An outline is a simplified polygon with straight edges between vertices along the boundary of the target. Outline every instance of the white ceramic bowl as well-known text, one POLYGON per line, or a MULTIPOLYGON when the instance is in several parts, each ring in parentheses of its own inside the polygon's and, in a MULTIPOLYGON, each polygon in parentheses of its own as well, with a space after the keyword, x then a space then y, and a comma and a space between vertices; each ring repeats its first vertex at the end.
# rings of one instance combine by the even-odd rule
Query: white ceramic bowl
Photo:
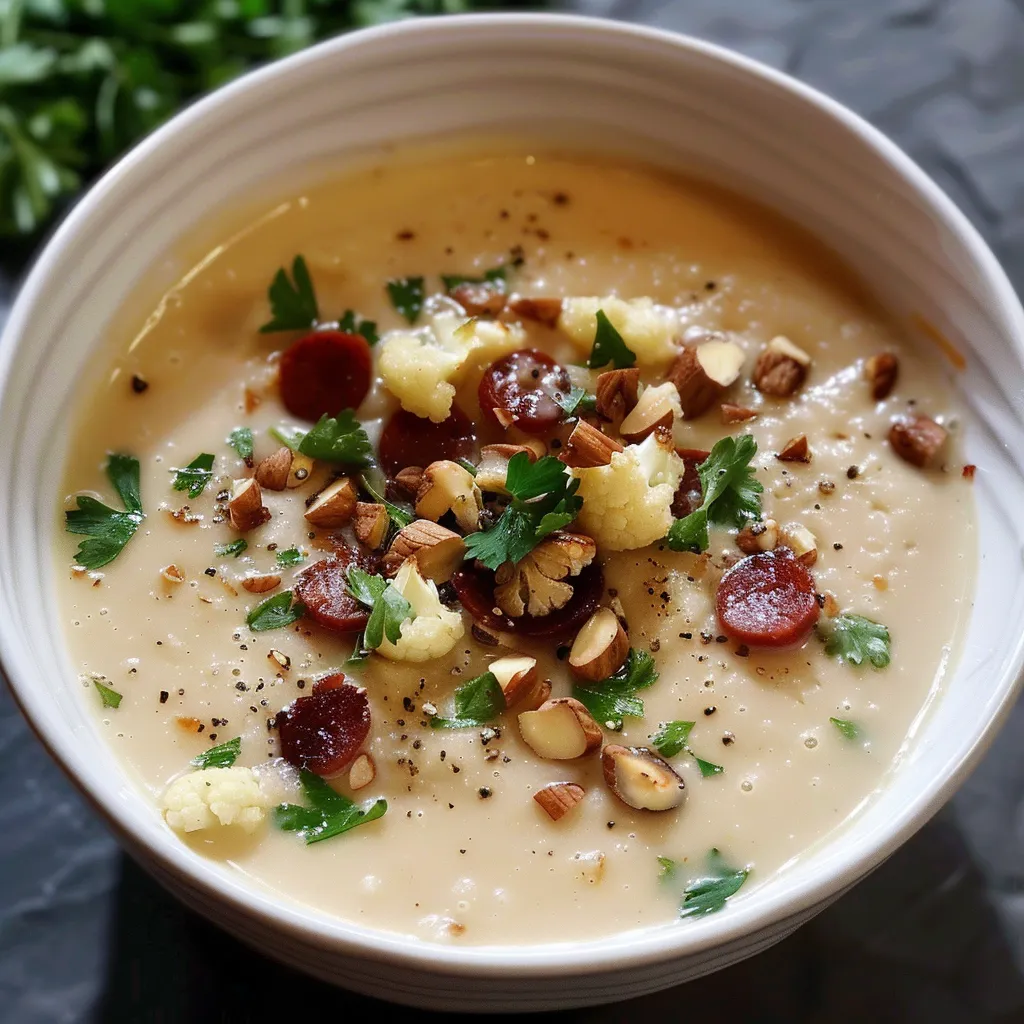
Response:
POLYGON ((330 981, 402 1002, 441 1009, 533 1010, 612 1001, 667 987, 754 954, 790 933, 880 863, 940 807, 979 759, 1012 701, 1021 667, 1024 587, 1019 565, 1024 497, 1024 399, 1021 392, 1024 315, 1005 276, 975 231, 930 180, 892 144, 844 108, 776 72, 696 40, 607 22, 532 15, 464 17, 402 23, 339 38, 243 79, 177 116, 106 175, 58 230, 21 291, 0 346, 0 645, 14 693, 40 737, 141 863, 188 904, 262 950, 330 981), (960 664, 889 783, 854 823, 783 875, 745 895, 721 914, 591 942, 559 945, 541 935, 532 947, 451 948, 346 923, 249 887, 241 874, 196 855, 172 835, 93 726, 57 626, 52 542, 68 405, 109 320, 164 253, 210 214, 268 182, 327 157, 339 160, 398 141, 459 134, 525 132, 566 143, 576 139, 698 174, 753 197, 809 228, 844 257, 899 317, 923 316, 958 344, 967 366, 951 375, 976 416, 966 431, 967 452, 976 464, 981 550, 977 595, 960 664))

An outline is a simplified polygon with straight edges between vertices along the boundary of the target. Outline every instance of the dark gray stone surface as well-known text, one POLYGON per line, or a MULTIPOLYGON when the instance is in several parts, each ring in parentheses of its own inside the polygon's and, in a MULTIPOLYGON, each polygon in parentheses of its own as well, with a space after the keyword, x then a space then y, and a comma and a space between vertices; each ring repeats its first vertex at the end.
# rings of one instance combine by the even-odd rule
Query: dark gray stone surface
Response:
MULTIPOLYGON (((788 941, 749 962, 669 993, 607 1008, 553 1015, 563 1021, 614 1022, 648 1018, 764 1024, 927 1021, 931 1024, 1006 1024, 1024 1020, 1024 708, 1019 706, 982 766, 945 811, 872 877, 788 941)), ((119 853, 113 839, 73 791, 23 724, 6 690, 0 691, 0 1008, 4 1024, 252 1022, 293 1018, 328 1019, 387 1010, 373 1001, 345 995, 268 962, 187 913, 119 853)), ((896 138, 958 202, 991 243, 1020 289, 1024 275, 1024 0, 578 0, 576 9, 698 34, 781 68, 836 96, 896 138)), ((435 1016, 398 1010, 399 1018, 435 1016)))

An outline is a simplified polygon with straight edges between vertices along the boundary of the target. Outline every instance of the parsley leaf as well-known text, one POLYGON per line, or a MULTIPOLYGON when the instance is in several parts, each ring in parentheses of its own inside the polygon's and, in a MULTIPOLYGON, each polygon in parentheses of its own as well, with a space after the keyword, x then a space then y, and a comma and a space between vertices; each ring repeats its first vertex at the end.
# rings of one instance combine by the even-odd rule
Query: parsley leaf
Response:
POLYGON ((729 866, 717 849, 711 849, 707 859, 707 876, 691 881, 685 890, 680 906, 680 916, 684 918, 702 916, 722 910, 728 898, 735 894, 743 884, 749 875, 749 869, 735 869, 729 866))
POLYGON ((293 261, 291 282, 285 268, 279 269, 267 291, 273 318, 260 328, 260 333, 270 333, 282 331, 301 330, 312 327, 319 318, 319 310, 311 279, 304 258, 298 254, 293 261))
POLYGON ((241 753, 241 737, 236 737, 226 742, 208 749, 190 760, 190 765, 197 768, 223 768, 232 766, 241 753))
POLYGON ((351 654, 346 660, 344 664, 344 668, 358 668, 364 665, 373 652, 365 646, 364 638, 361 634, 355 645, 351 654))
POLYGON ((274 823, 282 830, 300 832, 307 845, 334 837, 360 825, 376 820, 386 813, 388 806, 383 798, 360 808, 346 797, 338 793, 323 779, 306 769, 300 769, 300 783, 309 805, 281 804, 274 809, 274 823))
POLYGON ((187 491, 190 498, 196 498, 204 491, 212 476, 212 468, 214 460, 214 455, 207 453, 200 453, 188 466, 176 470, 172 486, 175 491, 187 491))
POLYGON ((642 718, 644 714, 643 700, 635 695, 654 684, 658 678, 653 659, 646 651, 632 648, 623 667, 612 676, 600 682, 574 685, 572 695, 586 706, 596 720, 612 730, 621 729, 624 716, 642 718))
POLYGON ((415 323, 422 309, 424 298, 424 278, 419 276, 390 280, 386 286, 389 297, 396 311, 411 324, 415 323))
POLYGON ((403 622, 414 619, 415 615, 410 604, 391 582, 378 575, 372 575, 354 565, 348 569, 348 588, 353 597, 361 604, 372 610, 364 630, 362 644, 366 649, 373 650, 379 648, 385 636, 393 645, 399 641, 403 622))
POLYGON ((661 756, 670 758, 685 750, 694 759, 702 776, 706 778, 722 773, 724 768, 701 758, 691 749, 688 742, 690 733, 696 722, 673 721, 662 723, 657 733, 651 736, 652 744, 661 756))
POLYGON ((370 466, 360 474, 360 483, 374 501, 384 506, 395 528, 400 529, 410 524, 416 519, 415 515, 388 501, 385 496, 387 484, 382 472, 378 467, 370 466))
POLYGON ((272 427, 267 430, 271 437, 294 452, 299 452, 301 444, 307 433, 297 428, 272 427))
POLYGON ((215 553, 221 557, 239 557, 248 547, 247 541, 243 538, 237 538, 229 543, 221 545, 215 546, 215 553))
POLYGON ((470 534, 466 539, 466 557, 476 559, 493 570, 505 562, 519 562, 549 533, 573 522, 583 501, 575 495, 580 482, 567 474, 565 464, 551 456, 545 456, 532 464, 526 452, 518 452, 508 463, 505 487, 513 499, 492 528, 470 534))
POLYGON ((227 444, 251 467, 254 451, 254 445, 252 431, 247 427, 240 427, 233 430, 227 438, 227 444))
POLYGON ((298 445, 299 452, 312 458, 355 465, 366 465, 372 450, 368 436, 351 409, 345 409, 335 419, 324 414, 317 423, 301 440, 298 445))
POLYGON ((122 694, 111 688, 94 678, 93 681, 95 687, 100 695, 103 707, 117 709, 123 698, 122 694))
POLYGON ((702 489, 703 501, 701 506, 685 518, 674 520, 668 534, 668 546, 674 550, 704 551, 709 546, 708 523, 740 527, 749 519, 759 518, 761 513, 760 495, 764 487, 755 478, 750 463, 758 450, 753 435, 745 434, 738 437, 724 437, 715 444, 706 460, 697 467, 702 489))
POLYGON ((488 284, 496 286, 496 289, 504 293, 507 281, 507 266, 501 265, 484 271, 483 276, 449 275, 440 275, 446 291, 450 292, 461 285, 466 284, 488 284))
POLYGON ((611 364, 616 369, 633 367, 636 361, 636 354, 629 349, 621 335, 601 309, 596 312, 596 331, 592 350, 587 365, 591 368, 601 368, 611 364))
POLYGON ((304 605, 298 601, 293 602, 293 592, 289 590, 277 594, 259 604, 250 610, 246 618, 246 623, 253 632, 262 632, 288 626, 298 620, 305 611, 304 605))
POLYGON ((506 701, 501 687, 493 673, 487 672, 458 687, 454 694, 455 716, 451 718, 433 717, 430 723, 432 728, 465 728, 483 726, 506 709, 506 701))
POLYGON ((140 498, 140 466, 138 460, 124 454, 110 454, 106 470, 109 479, 126 507, 126 511, 115 510, 88 495, 76 496, 77 509, 65 511, 66 531, 73 534, 85 535, 90 538, 80 543, 75 555, 75 563, 92 570, 102 567, 118 556, 145 518, 140 498))
POLYGON ((854 722, 833 717, 830 717, 829 722, 834 725, 839 732, 845 739, 850 741, 858 739, 860 735, 860 727, 854 722))
POLYGON ((339 331, 361 335, 372 347, 380 341, 376 322, 367 319, 348 308, 338 322, 339 331))
POLYGON ((301 564, 304 560, 305 556, 297 548, 293 547, 285 550, 279 550, 276 555, 276 562, 279 567, 289 568, 301 564))
POLYGON ((663 856, 658 856, 657 861, 661 869, 658 877, 660 881, 666 882, 672 880, 677 876, 680 866, 678 862, 671 858, 663 856))
POLYGON ((887 627, 863 616, 844 613, 818 626, 819 636, 824 640, 826 655, 835 656, 849 663, 858 666, 867 661, 879 669, 888 666, 891 660, 891 638, 887 627))
POLYGON ((593 410, 596 406, 596 396, 588 394, 585 389, 573 384, 568 394, 557 392, 553 396, 555 401, 564 411, 566 418, 570 418, 583 412, 593 410))

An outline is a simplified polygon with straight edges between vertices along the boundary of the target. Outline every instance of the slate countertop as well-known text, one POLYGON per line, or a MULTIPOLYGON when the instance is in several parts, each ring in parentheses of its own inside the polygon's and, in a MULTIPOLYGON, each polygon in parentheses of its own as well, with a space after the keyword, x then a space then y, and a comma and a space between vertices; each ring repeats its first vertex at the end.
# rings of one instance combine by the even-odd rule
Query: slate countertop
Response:
MULTIPOLYGON (((1024 1021, 1024 709, 1018 706, 982 766, 947 808, 874 875, 790 939, 750 961, 682 988, 618 1006, 548 1015, 558 1021, 597 1024, 642 1018, 769 1024, 927 1021, 931 1024, 1007 1024, 1024 1021)), ((387 1012, 387 1006, 309 981, 259 956, 182 909, 121 854, 107 831, 70 787, 22 722, 6 689, 0 686, 0 931, 0 1019, 8 1024, 245 1022, 387 1012)), ((948 192, 988 239, 1019 289, 1024 283, 1024 0, 577 0, 574 9, 694 33, 751 55, 827 91, 894 137, 948 192)), ((397 1010, 400 1020, 436 1016, 397 1010)), ((0 320, 6 295, 0 281, 0 320)))

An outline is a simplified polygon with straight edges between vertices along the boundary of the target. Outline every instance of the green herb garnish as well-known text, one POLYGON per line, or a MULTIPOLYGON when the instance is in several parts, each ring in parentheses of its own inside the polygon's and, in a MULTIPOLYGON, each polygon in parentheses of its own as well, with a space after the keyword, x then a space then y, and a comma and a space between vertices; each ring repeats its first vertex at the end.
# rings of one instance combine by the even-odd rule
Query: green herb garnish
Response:
POLYGON ((555 393, 554 400, 563 410, 567 419, 596 408, 596 396, 588 394, 584 388, 573 385, 568 394, 555 393))
POLYGON ((212 476, 212 468, 214 460, 214 455, 207 453, 200 453, 188 466, 176 470, 172 486, 175 491, 187 491, 190 498, 196 498, 204 491, 212 476))
POLYGON ((430 723, 432 728, 448 728, 452 729, 478 727, 486 724, 506 709, 506 701, 501 687, 493 673, 487 672, 458 687, 454 693, 454 718, 432 717, 430 723))
POLYGON ((309 806, 290 804, 280 804, 274 810, 274 822, 281 830, 298 832, 302 835, 307 845, 334 837, 383 816, 389 807, 383 798, 361 807, 335 791, 325 780, 303 768, 300 772, 300 783, 309 806))
POLYGON ((142 508, 140 492, 140 466, 137 459, 124 454, 110 454, 105 472, 125 506, 125 511, 118 511, 87 495, 77 495, 76 500, 77 508, 65 513, 67 533, 86 535, 90 538, 80 543, 75 555, 75 563, 91 570, 98 569, 118 556, 145 518, 142 508))
POLYGON ((247 541, 243 538, 238 538, 230 542, 222 545, 215 546, 215 553, 221 557, 239 557, 248 547, 247 541))
POLYGON ((254 632, 261 632, 289 626, 303 616, 305 608, 301 602, 293 600, 292 591, 288 590, 274 595, 251 609, 246 618, 246 624, 254 632))
POLYGON ((689 747, 689 736, 696 722, 672 721, 662 723, 657 733, 650 737, 652 744, 662 757, 671 758, 684 750, 693 757, 703 778, 720 774, 724 771, 723 767, 701 758, 689 747))
POLYGON ((612 676, 600 682, 584 684, 574 684, 572 695, 586 706, 595 719, 610 729, 617 730, 622 728, 624 716, 642 718, 645 714, 643 700, 635 695, 654 684, 658 678, 653 659, 646 651, 632 648, 623 667, 612 676))
POLYGON ((368 436, 351 409, 345 409, 335 419, 324 414, 314 427, 302 437, 298 445, 299 452, 312 458, 358 466, 366 465, 372 452, 368 436))
POLYGON ((891 636, 886 626, 862 616, 853 614, 843 614, 819 624, 817 628, 819 637, 825 642, 825 653, 857 666, 867 662, 879 669, 888 666, 891 660, 891 636))
POLYGON ((858 739, 860 735, 860 729, 858 725, 852 721, 839 719, 840 718, 830 717, 830 721, 844 738, 851 741, 858 739))
POLYGON ((708 523, 730 526, 741 526, 749 520, 760 518, 762 485, 756 480, 750 464, 758 449, 753 435, 745 434, 738 437, 724 437, 715 444, 706 460, 697 467, 703 495, 702 505, 684 518, 675 520, 670 529, 667 538, 669 547, 675 550, 704 551, 709 546, 708 523))
POLYGON ((496 286, 496 290, 504 292, 506 286, 508 269, 504 264, 487 270, 481 276, 453 275, 440 275, 445 289, 449 293, 462 284, 486 285, 496 286))
POLYGON ((286 428, 278 427, 272 427, 267 430, 270 436, 289 449, 294 452, 299 452, 301 444, 307 433, 297 428, 287 428, 291 432, 285 433, 286 428))
POLYGON ((459 457, 454 461, 472 475, 470 476, 476 477, 478 472, 478 467, 473 463, 467 459, 459 457))
POLYGON ((93 683, 99 694, 104 708, 118 708, 123 698, 122 694, 100 682, 99 679, 94 678, 93 683))
POLYGON ((659 881, 666 882, 673 880, 678 874, 680 866, 674 859, 663 856, 658 856, 657 861, 660 867, 659 881))
POLYGON ((680 906, 680 914, 682 918, 702 916, 719 911, 725 906, 727 900, 737 892, 749 876, 749 869, 736 869, 729 866, 717 849, 711 849, 707 859, 707 875, 691 881, 685 890, 680 906))
POLYGON ((470 534, 466 539, 466 559, 477 559, 489 568, 496 569, 505 562, 518 562, 528 554, 546 535, 567 525, 575 519, 583 500, 575 495, 580 482, 567 474, 565 464, 552 456, 545 456, 533 463, 525 452, 518 452, 507 464, 506 489, 513 498, 493 527, 470 534))
POLYGON ((384 506, 392 522, 394 528, 400 529, 410 524, 416 519, 415 515, 386 500, 385 494, 387 483, 382 471, 377 466, 370 466, 360 474, 360 483, 374 501, 384 506))
POLYGON ((240 427, 233 430, 227 438, 227 443, 247 465, 252 465, 254 450, 253 434, 249 427, 240 427))
POLYGON ((414 324, 418 318, 424 302, 424 278, 419 276, 390 280, 386 286, 388 295, 396 311, 407 320, 410 324, 414 324))
POLYGON ((319 311, 315 293, 305 260, 300 254, 293 259, 291 281, 285 268, 279 268, 268 290, 268 297, 273 318, 260 328, 261 333, 309 329, 319 320, 319 311))
POLYGON ((276 562, 279 567, 288 568, 301 564, 304 560, 305 556, 297 548, 293 547, 285 550, 279 550, 276 554, 276 562))
POLYGON ((636 361, 636 355, 629 349, 621 335, 601 309, 596 312, 596 331, 592 349, 587 365, 592 369, 605 367, 610 364, 616 369, 633 367, 636 361))
POLYGON ((363 632, 362 645, 365 649, 372 650, 379 648, 385 637, 394 645, 400 640, 402 622, 414 619, 415 615, 409 603, 392 582, 378 575, 372 575, 355 566, 348 569, 348 589, 357 602, 372 610, 363 632))
POLYGON ((367 319, 349 309, 343 314, 338 323, 339 330, 346 333, 361 335, 372 346, 377 344, 380 340, 376 322, 367 319))
POLYGON ((197 768, 224 768, 232 766, 241 753, 241 737, 236 737, 226 742, 210 748, 190 760, 190 765, 197 768))

